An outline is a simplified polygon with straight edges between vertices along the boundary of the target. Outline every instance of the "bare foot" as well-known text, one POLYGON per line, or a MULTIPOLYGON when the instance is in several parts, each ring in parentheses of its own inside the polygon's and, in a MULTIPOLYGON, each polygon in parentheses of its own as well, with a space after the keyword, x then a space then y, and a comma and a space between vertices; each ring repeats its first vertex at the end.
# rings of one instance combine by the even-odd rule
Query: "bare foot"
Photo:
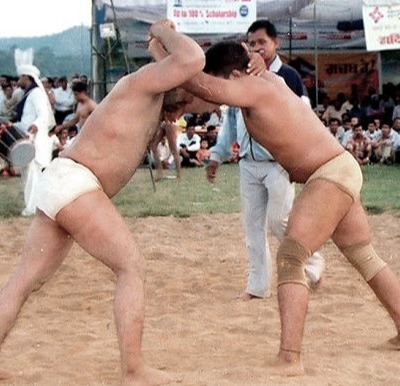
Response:
POLYGON ((249 301, 255 299, 261 299, 263 298, 246 292, 244 292, 236 297, 238 298, 236 299, 243 301, 249 301))
POLYGON ((400 335, 398 335, 394 337, 379 345, 375 346, 375 349, 380 350, 389 350, 396 351, 400 350, 400 335))
POLYGON ((172 382, 177 382, 180 380, 173 379, 166 373, 160 370, 151 368, 147 366, 138 373, 132 374, 127 375, 123 380, 122 384, 125 386, 153 386, 164 385, 168 384, 172 382))
POLYGON ((285 377, 294 376, 299 376, 305 374, 304 367, 301 359, 300 352, 283 351, 281 350, 276 360, 272 365, 269 371, 270 375, 287 376, 285 377))

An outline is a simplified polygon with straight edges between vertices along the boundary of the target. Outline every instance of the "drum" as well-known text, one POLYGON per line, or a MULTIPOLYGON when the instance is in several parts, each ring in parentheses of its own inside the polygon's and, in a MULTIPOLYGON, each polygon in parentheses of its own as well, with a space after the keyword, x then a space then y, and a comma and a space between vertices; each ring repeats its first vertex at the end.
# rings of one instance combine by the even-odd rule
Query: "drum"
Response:
POLYGON ((24 135, 16 128, 12 126, 8 127, 2 125, 0 137, 0 156, 5 160, 13 166, 19 167, 23 167, 28 166, 31 161, 35 155, 35 149, 33 144, 30 140, 26 139, 24 135))
POLYGON ((9 154, 9 158, 12 166, 20 167, 24 167, 28 166, 30 162, 34 159, 35 155, 35 149, 34 145, 31 140, 27 139, 23 139, 25 140, 20 140, 15 143, 11 148, 9 154))

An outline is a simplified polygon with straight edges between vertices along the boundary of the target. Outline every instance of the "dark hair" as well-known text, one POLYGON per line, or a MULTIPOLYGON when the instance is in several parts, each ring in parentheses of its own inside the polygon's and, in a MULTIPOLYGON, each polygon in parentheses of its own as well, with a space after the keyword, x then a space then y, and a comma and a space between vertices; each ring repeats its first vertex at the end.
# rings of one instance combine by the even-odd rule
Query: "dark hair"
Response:
POLYGON ((203 71, 216 76, 222 76, 226 78, 230 75, 233 70, 244 71, 247 67, 249 60, 248 54, 241 44, 234 41, 224 41, 215 44, 208 49, 205 55, 206 59, 206 64, 203 71))
POLYGON ((79 81, 72 84, 72 91, 75 92, 87 92, 87 84, 85 82, 81 82, 79 81))
POLYGON ((186 128, 192 127, 196 127, 197 126, 197 122, 196 115, 195 115, 191 117, 190 117, 187 122, 186 128))
POLYGON ((267 35, 271 38, 276 38, 277 36, 277 31, 274 25, 269 21, 265 19, 260 19, 252 23, 248 29, 247 34, 249 33, 253 33, 258 30, 260 29, 264 29, 267 35))

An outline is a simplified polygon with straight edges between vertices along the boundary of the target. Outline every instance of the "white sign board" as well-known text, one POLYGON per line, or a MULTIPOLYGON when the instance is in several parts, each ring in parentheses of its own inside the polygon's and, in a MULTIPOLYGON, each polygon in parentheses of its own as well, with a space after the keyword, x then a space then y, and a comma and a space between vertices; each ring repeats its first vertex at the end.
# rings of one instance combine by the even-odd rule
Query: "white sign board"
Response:
POLYGON ((256 6, 257 0, 167 0, 167 17, 175 22, 178 31, 185 33, 190 33, 194 34, 199 33, 222 33, 231 34, 246 33, 248 28, 257 18, 256 6))
POLYGON ((391 50, 400 48, 400 4, 396 5, 392 4, 393 5, 363 5, 363 18, 365 35, 367 50, 372 51, 391 50))

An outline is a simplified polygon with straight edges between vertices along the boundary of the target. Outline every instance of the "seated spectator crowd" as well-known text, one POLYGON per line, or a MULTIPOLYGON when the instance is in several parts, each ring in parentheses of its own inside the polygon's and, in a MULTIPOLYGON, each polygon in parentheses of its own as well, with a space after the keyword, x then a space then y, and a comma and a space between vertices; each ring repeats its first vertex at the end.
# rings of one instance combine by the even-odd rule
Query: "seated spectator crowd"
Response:
POLYGON ((396 99, 397 105, 388 102, 391 98, 387 96, 379 96, 373 92, 369 99, 364 98, 363 108, 359 106, 356 97, 351 100, 343 99, 343 94, 339 95, 334 104, 328 104, 326 108, 323 112, 319 111, 318 114, 328 129, 335 137, 342 146, 352 154, 360 165, 379 163, 389 165, 395 163, 400 163, 400 90, 396 99), (341 103, 336 103, 339 99, 341 103))
MULTIPOLYGON (((315 111, 331 133, 357 160, 362 165, 373 163, 391 164, 400 162, 400 86, 387 85, 382 96, 373 89, 369 90, 369 95, 362 97, 361 102, 355 93, 348 97, 343 92, 338 94, 334 100, 324 95, 322 102, 315 111)), ((90 97, 90 84, 86 75, 73 74, 68 81, 66 75, 55 78, 44 77, 40 79, 47 95, 54 115, 56 126, 48 132, 52 145, 52 157, 56 157, 61 150, 70 144, 79 131, 80 127, 96 105, 90 97)), ((223 109, 218 109, 208 113, 200 114, 186 114, 175 124, 177 133, 175 137, 177 149, 170 149, 172 143, 162 136, 157 146, 161 164, 163 169, 174 169, 177 158, 173 151, 179 153, 180 167, 202 167, 208 163, 210 155, 209 149, 216 144, 219 129, 223 120, 223 109)), ((8 122, 12 123, 18 120, 18 106, 26 93, 18 83, 18 77, 2 75, 0 79, 0 124, 8 122)), ((236 143, 232 146, 230 162, 238 162, 238 147, 236 143)), ((15 170, 7 165, 2 170, 2 176, 15 175, 15 170)))

